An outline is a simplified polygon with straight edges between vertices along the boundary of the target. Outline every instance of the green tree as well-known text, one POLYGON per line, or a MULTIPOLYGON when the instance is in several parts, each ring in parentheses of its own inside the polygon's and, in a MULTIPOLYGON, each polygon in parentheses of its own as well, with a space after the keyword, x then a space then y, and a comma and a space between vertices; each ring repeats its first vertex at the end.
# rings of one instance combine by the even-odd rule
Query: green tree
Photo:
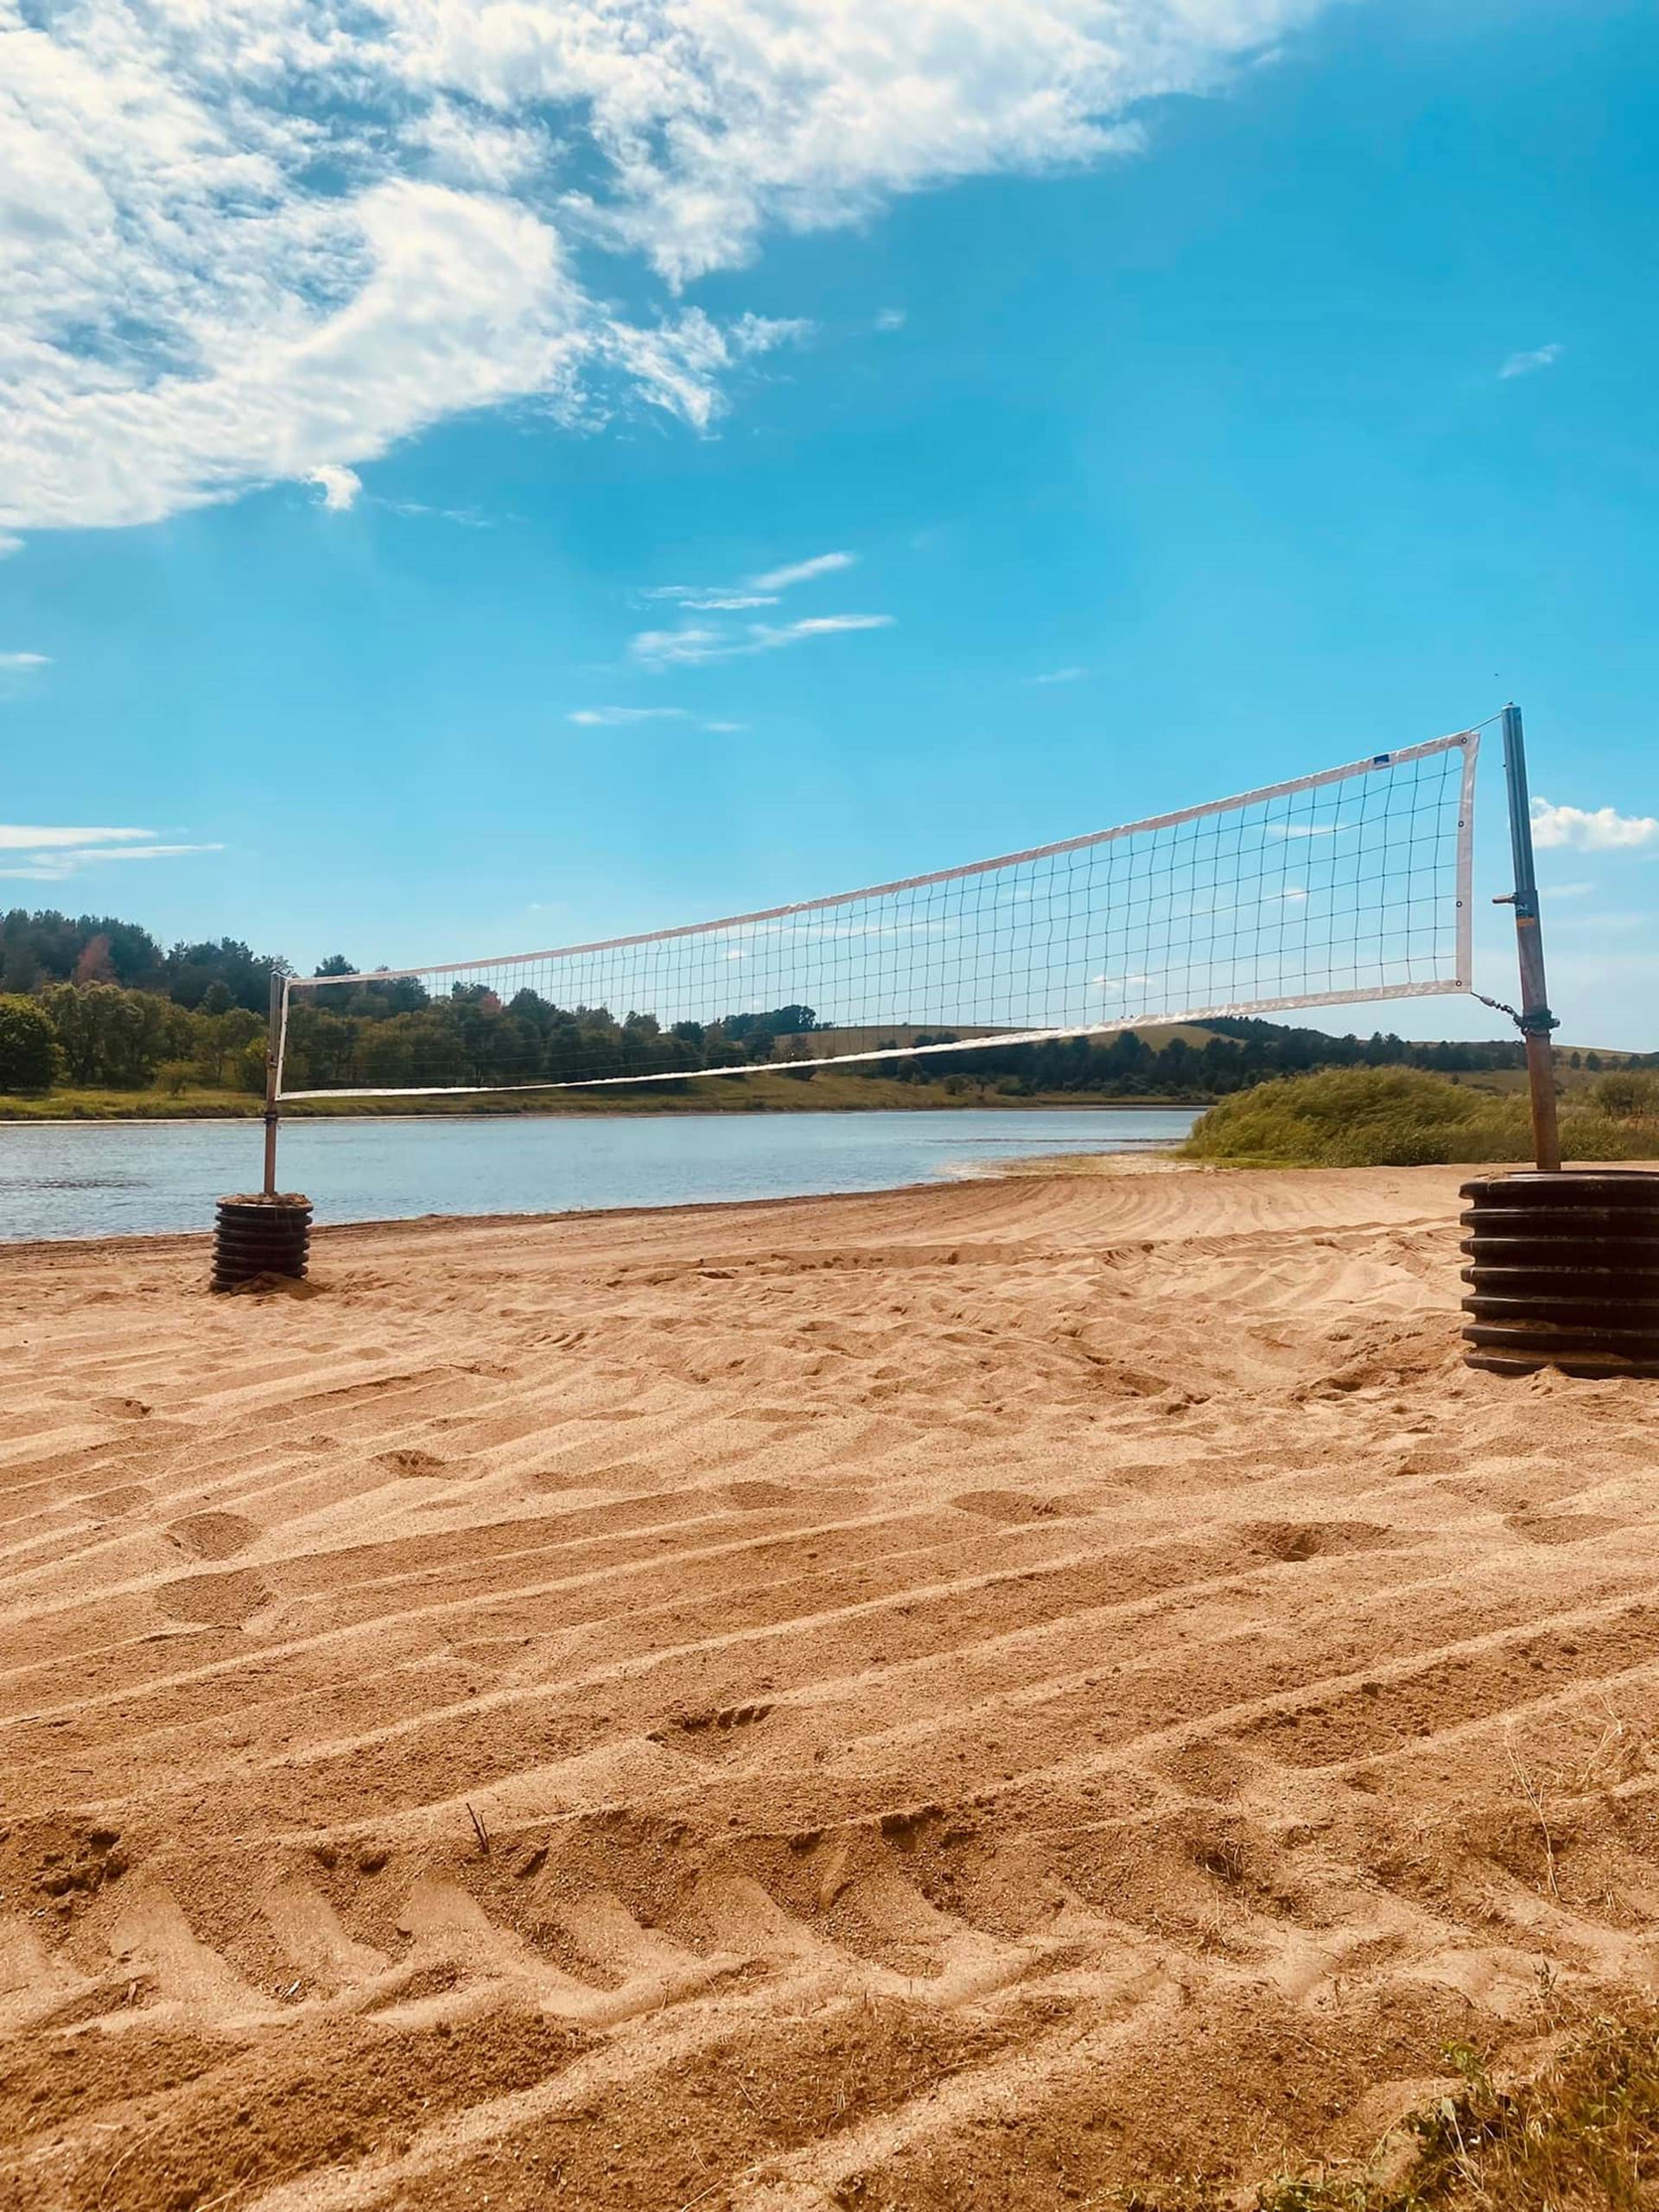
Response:
POLYGON ((20 996, 0 997, 0 1093, 37 1092, 50 1090, 62 1065, 54 1027, 43 1007, 36 1001, 20 996))
POLYGON ((204 1010, 194 1019, 196 1065, 201 1081, 213 1087, 225 1082, 226 1064, 237 1058, 250 1043, 261 1035, 265 1026, 248 1009, 230 1006, 216 1012, 208 1012, 204 1000, 204 1010))

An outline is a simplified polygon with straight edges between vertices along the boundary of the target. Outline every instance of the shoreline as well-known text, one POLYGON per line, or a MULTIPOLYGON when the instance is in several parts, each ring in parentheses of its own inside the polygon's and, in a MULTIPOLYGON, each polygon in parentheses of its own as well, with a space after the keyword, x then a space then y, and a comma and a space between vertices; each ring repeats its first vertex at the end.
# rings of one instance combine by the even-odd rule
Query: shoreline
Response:
MULTIPOLYGON (((1044 1172, 1043 1155, 1021 1154, 978 1166, 953 1166, 924 1180, 908 1180, 880 1187, 641 1204, 471 1213, 433 1212, 312 1223, 313 1256, 318 1240, 415 1230, 433 1236, 479 1229, 513 1229, 581 1222, 673 1221, 695 1213, 741 1214, 766 1208, 869 1204, 888 1198, 942 1197, 969 1183, 1005 1179, 1023 1182, 1039 1179, 1044 1172)), ((55 1252, 118 1251, 137 1248, 149 1254, 211 1244, 215 1231, 211 1218, 199 1230, 172 1229, 0 1239, 0 1251, 11 1259, 55 1252)), ((1075 1163, 1088 1160, 1116 1163, 1116 1168, 1100 1172, 1132 1175, 1152 1172, 1154 1159, 1169 1173, 1201 1166, 1175 1160, 1161 1146, 1144 1149, 1056 1155, 1056 1179, 1067 1179, 1083 1172, 1075 1163)), ((1224 1172, 1206 1163, 1202 1172, 1224 1172)))
MULTIPOLYGON (((685 1200, 661 1205, 643 1205, 569 1208, 531 1212, 429 1213, 403 1217, 379 1217, 313 1224, 313 1258, 319 1236, 333 1241, 410 1233, 435 1239, 472 1230, 524 1230, 575 1223, 621 1224, 639 1219, 671 1223, 700 1212, 726 1216, 764 1210, 874 1203, 888 1198, 916 1198, 948 1193, 957 1186, 957 1179, 942 1177, 933 1181, 898 1184, 877 1190, 816 1192, 740 1198, 685 1200)), ((85 1254, 92 1247, 112 1251, 137 1248, 151 1255, 172 1249, 185 1252, 213 1243, 212 1224, 200 1230, 131 1231, 110 1235, 0 1241, 0 1249, 9 1256, 29 1258, 52 1253, 85 1254)))

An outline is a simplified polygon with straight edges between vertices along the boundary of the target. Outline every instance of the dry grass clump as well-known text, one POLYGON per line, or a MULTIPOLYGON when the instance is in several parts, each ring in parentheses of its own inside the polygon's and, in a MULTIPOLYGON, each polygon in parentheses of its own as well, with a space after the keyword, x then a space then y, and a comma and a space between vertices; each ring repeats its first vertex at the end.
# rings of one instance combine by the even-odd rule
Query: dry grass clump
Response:
POLYGON ((1484 2055, 1469 2044, 1451 2044, 1440 2055, 1459 2085, 1395 2130, 1368 2166, 1275 2178, 1244 2198, 1235 2186, 1188 2191, 1132 2191, 1116 2200, 1122 2212, 1240 2212, 1247 2202, 1250 2212, 1652 2212, 1659 2203, 1659 2006, 1649 2005, 1633 2017, 1592 2018, 1563 2041, 1546 2065, 1529 2079, 1504 2088, 1496 2085, 1484 2055))
MULTIPOLYGON (((1399 1068, 1338 1070, 1274 1080, 1223 1100, 1200 1117, 1184 1147, 1186 1156, 1242 1166, 1371 1166, 1523 1161, 1533 1156, 1528 1102, 1523 1096, 1497 1096, 1465 1088, 1439 1074, 1399 1068)), ((1645 1096, 1628 1103, 1621 1095, 1587 1109, 1569 1108, 1560 1116, 1564 1154, 1580 1160, 1649 1158, 1659 1147, 1659 1121, 1615 1110, 1627 1103, 1645 1106, 1645 1096)))
POLYGON ((1444 2054, 1464 2085, 1409 2123, 1410 2162, 1390 2179, 1284 2179, 1259 2193, 1259 2212, 1649 2212, 1659 2201, 1659 2007, 1633 2018, 1594 2020, 1566 2044, 1535 2078, 1507 2090, 1495 2087, 1478 2051, 1455 2044, 1444 2054))

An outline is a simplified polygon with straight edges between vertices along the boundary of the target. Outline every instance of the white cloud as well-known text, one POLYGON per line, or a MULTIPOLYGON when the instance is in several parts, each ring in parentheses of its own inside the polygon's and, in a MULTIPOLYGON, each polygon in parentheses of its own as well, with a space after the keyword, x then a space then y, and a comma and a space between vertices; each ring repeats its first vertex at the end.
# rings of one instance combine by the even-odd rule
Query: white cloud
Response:
POLYGON ((452 523, 466 528, 485 530, 495 527, 497 518, 474 507, 459 508, 435 506, 423 502, 381 499, 368 495, 372 504, 405 518, 431 518, 452 523))
POLYGON ((855 565, 856 556, 849 551, 831 551, 758 575, 748 580, 753 589, 762 592, 779 593, 798 584, 846 569, 855 565))
POLYGON ((1565 848, 1603 851, 1634 849, 1659 842, 1659 818, 1620 815, 1610 805, 1589 811, 1569 805, 1557 805, 1539 796, 1530 802, 1534 843, 1541 849, 1565 848))
POLYGON ((803 619, 779 627, 756 626, 765 639, 765 650, 815 636, 870 630, 891 626, 895 618, 884 614, 844 614, 803 619))
POLYGON ((778 594, 758 594, 733 588, 669 585, 647 589, 640 595, 646 600, 670 601, 696 611, 736 611, 777 604, 778 594))
POLYGON ((635 658, 653 668, 688 665, 769 652, 818 637, 890 627, 894 619, 888 614, 843 614, 805 619, 782 625, 751 623, 738 630, 690 625, 674 631, 643 631, 631 640, 630 650, 635 658))
POLYGON ((1531 373, 1551 366, 1560 358, 1563 349, 1560 343, 1550 343, 1536 349, 1513 353, 1505 359, 1498 372, 1500 379, 1505 380, 1531 373))
POLYGON ((23 540, 14 534, 0 531, 0 560, 22 550, 23 540))
MULTIPOLYGON (((609 707, 574 711, 567 718, 574 724, 587 727, 627 727, 655 721, 686 722, 693 719, 688 709, 664 706, 660 707, 609 707)), ((697 728, 703 732, 732 733, 744 730, 748 725, 736 721, 698 720, 697 728)))
POLYGON ((54 857, 79 866, 105 861, 149 861, 226 849, 221 842, 200 842, 196 843, 157 844, 89 849, 68 849, 54 857))
POLYGON ((321 505, 332 512, 345 512, 352 507, 362 488, 362 480, 353 469, 339 464, 324 462, 308 472, 305 480, 307 483, 320 489, 322 494, 321 505))
POLYGON ((67 880, 90 866, 110 861, 152 861, 225 849, 219 843, 166 843, 156 842, 153 831, 137 829, 0 824, 0 880, 52 882, 67 880), (15 865, 9 856, 15 853, 18 857, 15 865))
POLYGON ((669 601, 696 612, 735 612, 778 604, 782 593, 796 586, 855 566, 856 556, 848 551, 833 551, 750 576, 737 585, 663 585, 645 589, 639 595, 648 601, 669 601))
POLYGON ((29 673, 51 664, 49 657, 37 652, 19 651, 0 652, 0 672, 20 674, 29 673))
POLYGON ((664 706, 642 708, 609 707, 573 711, 568 718, 573 724, 590 727, 618 727, 652 721, 688 719, 687 709, 664 706))
POLYGON ((690 308, 648 329, 613 321, 604 324, 593 340, 595 355, 619 365, 643 397, 680 418, 698 432, 706 430, 721 407, 719 378, 745 359, 807 337, 812 326, 804 321, 744 315, 722 328, 699 308, 690 308))
POLYGON ((156 834, 146 829, 130 828, 48 827, 0 824, 0 850, 23 849, 36 850, 52 847, 85 847, 99 844, 151 842, 156 834))
POLYGON ((1049 672, 1039 674, 1029 679, 1033 684, 1047 686, 1073 683, 1087 677, 1090 672, 1087 667, 1080 665, 1068 665, 1049 672))
POLYGON ((804 327, 675 307, 672 292, 696 275, 742 266, 769 236, 868 220, 890 196, 1001 172, 1033 172, 1135 150, 1138 105, 1170 94, 1212 92, 1330 3, 1321 0, 219 0, 212 9, 92 0, 38 11, 0 0, 0 530, 135 524, 330 467, 356 470, 443 417, 522 399, 570 428, 592 428, 632 396, 706 429, 742 367, 804 327), (624 322, 593 291, 585 256, 614 289, 616 252, 635 257, 627 288, 651 303, 624 322))
POLYGON ((896 331, 905 327, 907 318, 906 311, 900 308, 887 308, 879 312, 874 318, 873 327, 877 332, 888 333, 896 331))

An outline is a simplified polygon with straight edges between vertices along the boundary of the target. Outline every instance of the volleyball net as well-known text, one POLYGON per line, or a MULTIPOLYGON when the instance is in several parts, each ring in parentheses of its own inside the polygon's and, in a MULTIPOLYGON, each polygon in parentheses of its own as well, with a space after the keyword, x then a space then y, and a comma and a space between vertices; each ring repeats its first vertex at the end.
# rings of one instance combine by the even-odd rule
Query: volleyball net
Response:
POLYGON ((1470 988, 1472 817, 1478 732, 1467 731, 1246 793, 990 860, 709 922, 507 957, 286 981, 276 1041, 279 1100, 584 1087, 935 1056, 1168 1024, 1463 991, 1470 988))

